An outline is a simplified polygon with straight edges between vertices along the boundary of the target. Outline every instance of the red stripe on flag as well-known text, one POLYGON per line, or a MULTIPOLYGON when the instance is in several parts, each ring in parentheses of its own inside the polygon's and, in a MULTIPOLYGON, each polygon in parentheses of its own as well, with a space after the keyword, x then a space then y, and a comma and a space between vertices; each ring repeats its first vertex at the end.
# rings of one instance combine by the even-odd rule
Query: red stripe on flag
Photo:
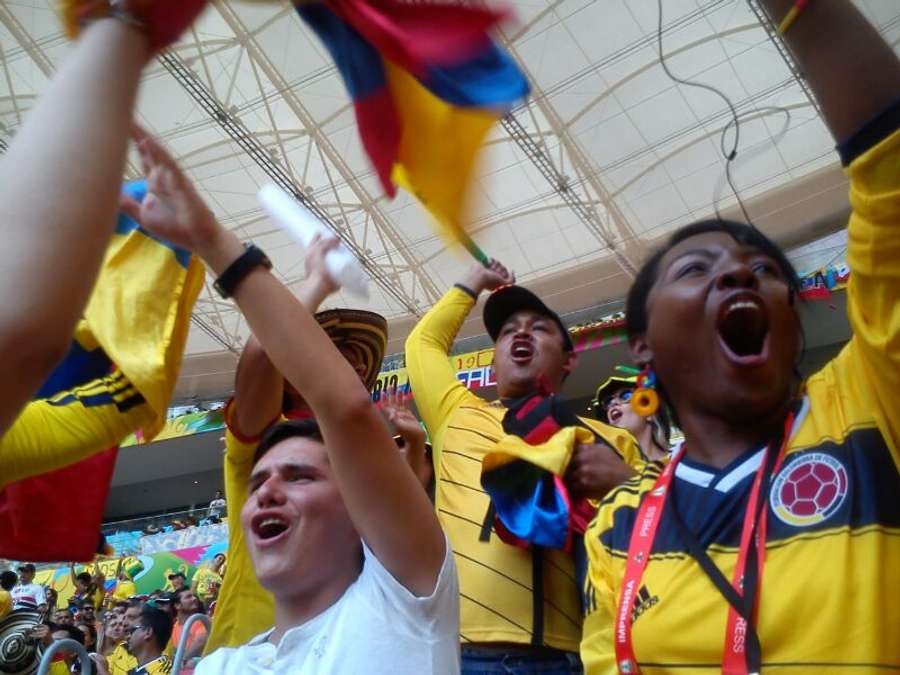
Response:
POLYGON ((104 509, 115 464, 118 448, 113 448, 69 466, 7 485, 0 493, 0 558, 34 561, 91 561, 97 551, 104 509))

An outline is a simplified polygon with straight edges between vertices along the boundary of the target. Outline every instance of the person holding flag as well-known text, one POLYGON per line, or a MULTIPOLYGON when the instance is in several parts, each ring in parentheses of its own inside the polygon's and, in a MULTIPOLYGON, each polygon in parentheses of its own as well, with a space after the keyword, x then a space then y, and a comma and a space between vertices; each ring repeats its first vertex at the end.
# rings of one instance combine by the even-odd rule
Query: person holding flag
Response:
MULTIPOLYGON (((177 38, 205 6, 205 0, 145 2, 128 0, 114 3, 63 2, 63 16, 73 33, 82 32, 72 53, 18 131, 0 165, 0 226, 6 233, 0 268, 7 299, 0 311, 0 347, 4 356, 4 386, 0 401, 0 557, 40 560, 90 560, 99 549, 99 528, 119 441, 140 428, 151 439, 164 423, 188 331, 190 314, 204 275, 202 264, 186 252, 141 232, 134 221, 116 214, 139 76, 156 51, 177 38), (80 484, 78 508, 73 508, 69 494, 59 487, 74 479, 80 484), (53 520, 43 517, 48 509, 55 513, 53 520)), ((143 194, 140 182, 125 187, 133 195, 143 194)))
MULTIPOLYGON (((581 673, 577 651, 581 633, 580 589, 577 568, 584 572, 585 559, 579 533, 594 510, 584 499, 600 497, 643 465, 638 449, 628 433, 598 421, 578 419, 556 395, 577 363, 572 342, 559 316, 529 290, 514 284, 514 276, 497 260, 486 265, 476 264, 419 322, 406 341, 406 366, 417 407, 432 440, 436 482, 436 508, 455 550, 460 574, 463 673, 479 673, 513 663, 520 673, 542 672, 581 673), (559 458, 556 476, 535 470, 537 464, 527 461, 510 462, 496 467, 501 479, 491 484, 495 487, 550 484, 548 499, 560 508, 547 516, 559 541, 555 546, 537 546, 500 536, 500 528, 492 516, 500 503, 529 504, 543 500, 517 494, 499 501, 502 489, 489 496, 487 464, 491 456, 519 450, 519 458, 540 461, 539 456, 559 458), (493 366, 499 400, 488 402, 468 390, 458 379, 448 357, 456 335, 481 292, 492 291, 484 307, 484 324, 496 347, 493 366), (529 444, 533 432, 550 428, 554 431, 538 445, 529 444)), ((517 514, 538 538, 547 534, 534 514, 517 514)))

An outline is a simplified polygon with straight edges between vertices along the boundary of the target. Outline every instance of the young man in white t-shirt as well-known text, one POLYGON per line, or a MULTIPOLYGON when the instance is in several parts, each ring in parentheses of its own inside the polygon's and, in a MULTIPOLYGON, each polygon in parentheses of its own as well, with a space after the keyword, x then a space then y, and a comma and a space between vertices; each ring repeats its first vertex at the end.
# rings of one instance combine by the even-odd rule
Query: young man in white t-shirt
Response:
MULTIPOLYGON (((289 421, 271 428, 258 446, 239 523, 260 584, 275 596, 275 626, 239 648, 221 648, 200 662, 196 675, 244 674, 311 675, 448 675, 459 672, 458 591, 453 555, 425 491, 395 445, 391 433, 356 372, 298 299, 268 271, 267 260, 256 247, 246 248, 215 219, 170 156, 153 139, 146 138, 138 145, 148 180, 148 193, 142 205, 125 205, 145 230, 199 254, 218 277, 216 286, 224 296, 234 298, 273 365, 303 397, 318 421, 289 421)), ((323 261, 336 241, 313 243, 316 253, 307 254, 310 268, 326 295, 338 290, 323 261)))
POLYGON ((19 578, 19 584, 12 589, 11 594, 14 610, 23 608, 36 609, 43 612, 47 609, 47 603, 45 589, 40 585, 33 582, 36 573, 36 569, 34 565, 30 563, 25 563, 18 568, 19 578))

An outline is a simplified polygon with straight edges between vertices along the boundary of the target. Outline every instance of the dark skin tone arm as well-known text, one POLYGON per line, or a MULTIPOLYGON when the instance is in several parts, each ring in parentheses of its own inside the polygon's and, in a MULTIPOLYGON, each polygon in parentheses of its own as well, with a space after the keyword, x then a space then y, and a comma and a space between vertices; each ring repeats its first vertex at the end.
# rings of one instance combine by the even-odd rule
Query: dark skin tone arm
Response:
MULTIPOLYGON (((784 37, 820 105, 828 127, 838 141, 845 140, 894 101, 900 93, 900 62, 892 49, 856 8, 847 0, 821 0, 809 4, 786 33, 784 37)), ((761 4, 777 25, 793 5, 793 0, 761 0, 761 4)))

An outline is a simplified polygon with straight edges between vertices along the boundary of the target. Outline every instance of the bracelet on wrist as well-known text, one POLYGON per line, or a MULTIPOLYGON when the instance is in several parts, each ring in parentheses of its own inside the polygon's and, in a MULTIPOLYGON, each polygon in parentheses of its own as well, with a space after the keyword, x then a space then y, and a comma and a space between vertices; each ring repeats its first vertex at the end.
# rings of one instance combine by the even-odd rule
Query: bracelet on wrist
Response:
POLYGON ((454 287, 462 291, 471 297, 472 299, 477 301, 479 295, 473 290, 467 286, 461 283, 455 283, 454 287))

